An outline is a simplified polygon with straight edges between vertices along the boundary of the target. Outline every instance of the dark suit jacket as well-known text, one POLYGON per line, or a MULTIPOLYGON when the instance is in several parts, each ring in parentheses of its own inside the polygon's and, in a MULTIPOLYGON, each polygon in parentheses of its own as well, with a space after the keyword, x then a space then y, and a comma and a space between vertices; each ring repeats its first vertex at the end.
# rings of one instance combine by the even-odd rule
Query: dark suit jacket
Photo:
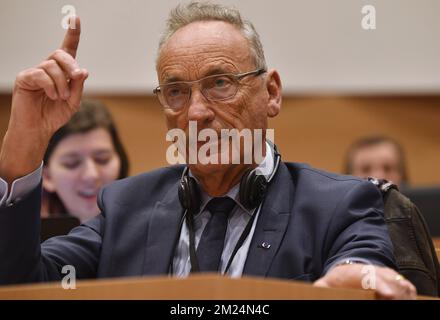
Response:
MULTIPOLYGON (((179 236, 182 211, 177 192, 183 166, 172 166, 115 182, 101 190, 98 202, 103 213, 98 217, 72 230, 69 235, 52 238, 40 245, 40 219, 39 215, 41 187, 13 206, 0 209, 0 284, 58 280, 62 278, 61 268, 65 265, 74 265, 77 278, 94 278, 167 274, 173 257, 174 248, 179 236)), ((383 217, 383 204, 381 195, 373 184, 353 177, 332 174, 317 170, 303 164, 281 163, 279 169, 270 186, 260 214, 244 268, 243 274, 288 279, 314 280, 322 276, 333 262, 348 257, 368 259, 373 264, 394 267, 393 249, 383 217), (271 244, 269 250, 259 246, 264 242, 271 244)))

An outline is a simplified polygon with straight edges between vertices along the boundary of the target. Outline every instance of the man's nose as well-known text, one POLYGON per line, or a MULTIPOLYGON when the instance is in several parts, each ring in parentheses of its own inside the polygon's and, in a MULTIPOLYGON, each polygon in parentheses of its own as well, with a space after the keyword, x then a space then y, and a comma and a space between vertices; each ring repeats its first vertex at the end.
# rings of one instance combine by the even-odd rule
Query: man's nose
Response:
POLYGON ((196 121, 201 124, 213 120, 215 116, 214 112, 208 106, 209 102, 203 95, 197 85, 192 88, 191 98, 189 102, 188 115, 188 121, 196 121))

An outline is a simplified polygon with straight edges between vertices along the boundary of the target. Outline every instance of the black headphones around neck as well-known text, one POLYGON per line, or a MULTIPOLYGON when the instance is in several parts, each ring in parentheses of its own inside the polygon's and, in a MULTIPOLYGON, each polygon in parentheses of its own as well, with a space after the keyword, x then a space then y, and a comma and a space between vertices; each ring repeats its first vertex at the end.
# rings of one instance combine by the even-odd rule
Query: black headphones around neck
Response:
MULTIPOLYGON (((265 197, 268 185, 276 173, 280 163, 281 155, 279 154, 275 145, 270 143, 272 149, 273 147, 274 155, 274 168, 269 178, 267 180, 265 176, 258 172, 258 167, 253 169, 249 168, 243 175, 240 182, 239 193, 240 202, 246 209, 251 210, 259 206, 265 197)), ((196 179, 189 175, 189 168, 186 167, 182 175, 179 185, 178 192, 179 200, 183 208, 190 214, 195 215, 199 213, 201 200, 200 197, 200 190, 196 179)))

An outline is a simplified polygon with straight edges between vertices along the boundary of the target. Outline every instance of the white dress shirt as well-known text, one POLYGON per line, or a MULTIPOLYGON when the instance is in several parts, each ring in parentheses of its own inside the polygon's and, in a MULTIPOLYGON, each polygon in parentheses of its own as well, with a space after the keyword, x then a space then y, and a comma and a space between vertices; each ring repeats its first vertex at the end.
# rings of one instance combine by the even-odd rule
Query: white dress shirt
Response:
MULTIPOLYGON (((245 208, 239 201, 239 184, 237 184, 224 196, 229 197, 234 200, 237 204, 229 216, 228 221, 228 225, 225 237, 225 242, 220 263, 220 271, 224 273, 232 253, 240 237, 247 225, 253 215, 256 215, 251 229, 245 240, 234 257, 227 274, 232 277, 240 277, 243 271, 250 245, 255 229, 260 211, 260 207, 250 211, 245 208)), ((175 252, 172 269, 173 275, 179 277, 186 277, 190 273, 191 267, 189 251, 189 230, 185 221, 182 226, 178 243, 175 252)), ((196 215, 194 219, 195 241, 195 246, 197 247, 204 229, 212 214, 206 208, 207 203, 213 198, 201 190, 201 200, 200 213, 196 215)), ((274 166, 274 158, 272 152, 269 152, 273 149, 267 143, 266 153, 265 157, 258 167, 267 179, 272 173, 274 166)))

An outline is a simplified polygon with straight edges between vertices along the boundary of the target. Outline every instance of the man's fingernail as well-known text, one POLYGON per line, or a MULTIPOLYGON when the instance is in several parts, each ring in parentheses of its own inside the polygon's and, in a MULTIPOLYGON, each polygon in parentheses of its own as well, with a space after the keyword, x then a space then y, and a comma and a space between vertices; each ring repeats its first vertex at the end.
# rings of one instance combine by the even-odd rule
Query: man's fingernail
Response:
POLYGON ((70 90, 66 89, 66 91, 64 93, 64 98, 67 99, 70 97, 70 90))
POLYGON ((73 70, 72 75, 73 76, 80 74, 82 72, 81 69, 77 68, 78 69, 73 70))

